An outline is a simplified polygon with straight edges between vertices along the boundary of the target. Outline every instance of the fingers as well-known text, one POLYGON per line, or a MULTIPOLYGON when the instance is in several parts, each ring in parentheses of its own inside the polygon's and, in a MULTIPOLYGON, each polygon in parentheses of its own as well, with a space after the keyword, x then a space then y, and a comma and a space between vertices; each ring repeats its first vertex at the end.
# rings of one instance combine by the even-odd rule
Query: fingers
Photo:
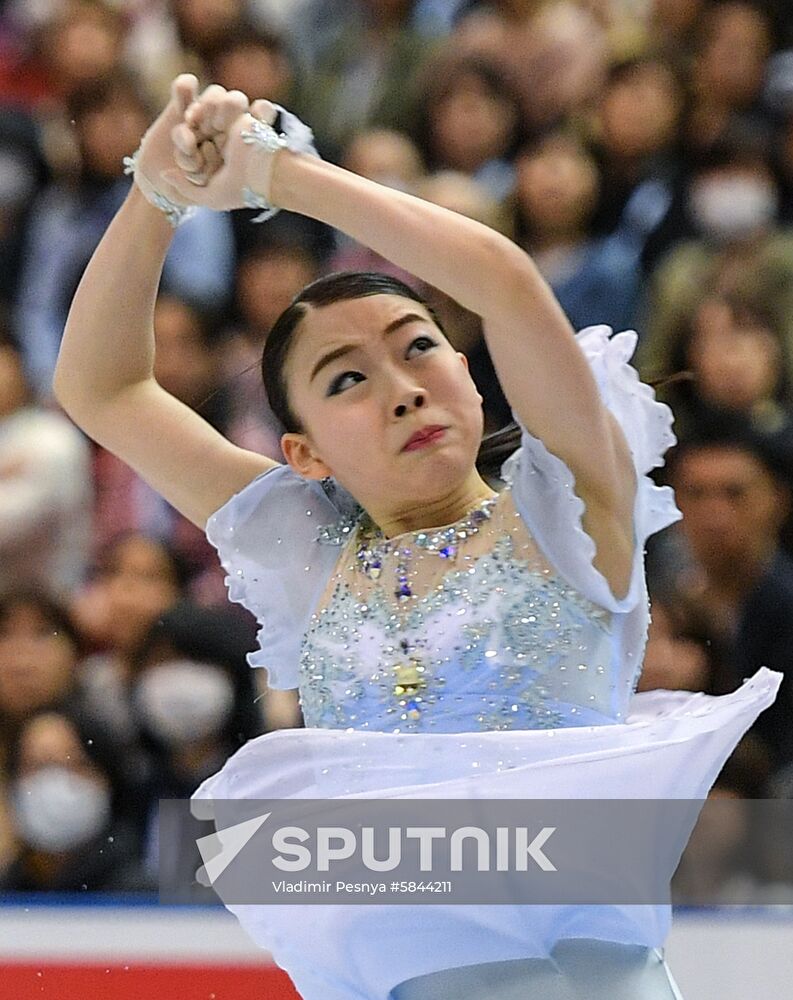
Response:
POLYGON ((263 99, 257 99, 251 104, 250 111, 251 115, 261 121, 271 125, 274 123, 277 116, 277 110, 271 102, 263 99))
POLYGON ((196 134, 189 126, 183 122, 172 129, 171 136, 174 146, 174 160, 179 168, 196 181, 200 177, 206 182, 207 168, 205 158, 196 134))
POLYGON ((176 195, 178 200, 190 205, 205 206, 211 206, 212 195, 210 189, 206 184, 198 184, 185 175, 181 170, 175 168, 163 172, 161 177, 176 195))
POLYGON ((213 176, 216 172, 223 164, 223 159, 215 144, 210 140, 200 145, 200 153, 203 159, 205 171, 209 177, 213 176))
POLYGON ((179 168, 185 172, 187 180, 195 185, 205 185, 208 180, 222 165, 222 151, 226 144, 229 129, 240 116, 248 110, 249 101, 246 95, 238 90, 227 91, 219 85, 213 83, 185 109, 183 122, 172 131, 172 139, 174 143, 174 159, 179 168))
POLYGON ((217 102, 212 119, 212 125, 215 133, 225 134, 233 122, 242 114, 248 110, 249 104, 247 96, 239 90, 233 90, 227 92, 223 98, 217 102))
POLYGON ((191 74, 179 74, 171 84, 171 98, 176 104, 179 113, 183 115, 191 103, 195 101, 198 91, 198 81, 195 75, 191 74))
POLYGON ((227 92, 221 85, 211 84, 185 111, 185 122, 196 131, 200 141, 211 139, 219 132, 223 130, 224 124, 231 113, 238 108, 234 117, 247 108, 248 102, 244 94, 238 91, 227 92))

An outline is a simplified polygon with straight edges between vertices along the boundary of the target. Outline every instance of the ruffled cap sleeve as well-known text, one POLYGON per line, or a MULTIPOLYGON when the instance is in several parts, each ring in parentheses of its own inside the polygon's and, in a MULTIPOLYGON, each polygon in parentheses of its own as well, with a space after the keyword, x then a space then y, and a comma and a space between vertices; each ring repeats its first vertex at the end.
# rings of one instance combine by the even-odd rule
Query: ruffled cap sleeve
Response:
POLYGON ((614 596, 605 577, 593 565, 597 546, 581 525, 585 505, 575 492, 575 478, 568 466, 516 420, 521 428, 521 447, 502 465, 502 477, 511 484, 515 506, 542 551, 562 577, 588 599, 614 613, 628 613, 645 597, 644 548, 647 538, 681 518, 671 487, 656 485, 647 473, 663 465, 663 454, 677 441, 672 431, 673 416, 669 406, 656 400, 654 389, 640 381, 637 371, 630 363, 639 338, 633 330, 613 335, 609 326, 594 326, 583 330, 575 337, 590 366, 604 404, 618 421, 629 445, 637 475, 637 490, 634 508, 635 554, 628 593, 621 599, 614 596))
POLYGON ((326 485, 300 477, 284 464, 261 475, 236 494, 208 519, 205 530, 207 538, 217 550, 224 570, 230 600, 247 608, 256 618, 260 626, 258 634, 259 648, 246 657, 250 666, 267 668, 269 687, 276 689, 292 689, 298 686, 300 648, 312 613, 318 603, 339 556, 339 546, 318 544, 317 538, 323 527, 352 519, 357 508, 352 498, 336 484, 326 485))

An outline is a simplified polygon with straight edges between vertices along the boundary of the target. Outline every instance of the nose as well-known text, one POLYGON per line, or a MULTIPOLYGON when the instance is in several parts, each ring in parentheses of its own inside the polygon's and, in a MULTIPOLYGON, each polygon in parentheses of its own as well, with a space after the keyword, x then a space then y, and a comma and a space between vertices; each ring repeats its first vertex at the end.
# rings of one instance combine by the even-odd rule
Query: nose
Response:
POLYGON ((405 399, 395 407, 394 411, 395 417, 402 417, 412 409, 417 409, 422 407, 425 403, 425 396, 422 391, 413 390, 406 394, 405 399))

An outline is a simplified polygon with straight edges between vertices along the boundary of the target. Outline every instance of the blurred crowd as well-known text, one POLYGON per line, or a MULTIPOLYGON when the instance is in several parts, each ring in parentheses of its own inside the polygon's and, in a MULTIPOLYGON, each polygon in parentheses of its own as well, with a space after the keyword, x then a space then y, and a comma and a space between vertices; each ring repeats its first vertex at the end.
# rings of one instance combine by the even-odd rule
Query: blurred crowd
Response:
MULTIPOLYGON (((674 486, 685 520, 655 539, 648 554, 654 613, 640 690, 662 688, 724 693, 764 664, 786 674, 777 702, 749 732, 723 770, 714 797, 793 799, 793 21, 788 0, 36 0, 0 1, 0 890, 133 890, 157 887, 157 799, 186 796, 246 739, 271 729, 302 724, 295 697, 268 690, 244 658, 255 645, 256 622, 227 599, 223 572, 203 533, 177 513, 125 464, 82 435, 53 400, 51 381, 66 314, 82 270, 130 185, 121 165, 167 98, 169 81, 180 70, 281 103, 312 125, 321 155, 356 172, 465 214, 503 232, 531 254, 577 329, 599 323, 638 331, 640 372, 674 408, 680 442, 659 476, 674 486)), ((341 269, 382 269, 421 284, 341 234, 287 212, 260 226, 244 211, 224 215, 202 212, 175 233, 155 313, 156 379, 233 441, 279 459, 279 430, 263 393, 258 366, 268 329, 296 292, 315 276, 341 269)), ((476 317, 431 288, 424 288, 481 389, 488 432, 511 420, 476 317)), ((707 842, 727 838, 701 883, 714 901, 723 889, 719 866, 730 853, 730 825, 708 828, 707 842)), ((793 881, 791 866, 743 873, 761 902, 767 882, 793 881)))

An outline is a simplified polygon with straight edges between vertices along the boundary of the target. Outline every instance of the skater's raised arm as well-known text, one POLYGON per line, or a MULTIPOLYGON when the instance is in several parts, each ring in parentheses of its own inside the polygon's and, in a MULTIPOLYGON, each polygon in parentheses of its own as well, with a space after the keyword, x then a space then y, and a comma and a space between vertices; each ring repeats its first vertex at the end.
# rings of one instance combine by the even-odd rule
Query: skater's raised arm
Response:
MULTIPOLYGON (((174 229, 165 214, 145 199, 135 185, 109 227, 87 267, 74 298, 67 321, 53 382, 54 394, 69 416, 94 440, 124 460, 185 516, 203 529, 208 516, 255 477, 278 463, 233 445, 187 406, 160 387, 153 377, 155 351, 153 313, 161 272, 174 229)), ((175 82, 171 102, 146 136, 149 143, 159 141, 171 157, 170 133, 195 95, 196 78, 184 75, 175 82)), ((239 115, 242 95, 224 97, 227 116, 232 119, 239 115)))
MULTIPOLYGON (((488 346, 507 399, 523 424, 572 470, 577 492, 586 503, 585 528, 595 540, 604 572, 620 591, 627 585, 633 553, 633 510, 636 480, 630 453, 622 431, 601 400, 594 377, 560 305, 528 255, 502 235, 466 217, 366 179, 304 153, 275 149, 258 121, 246 113, 232 128, 224 152, 224 167, 195 196, 198 201, 217 208, 232 207, 243 188, 280 207, 315 218, 341 230, 440 290, 482 317, 488 346), (254 141, 257 132, 265 141, 254 141)), ((190 121, 199 102, 186 113, 186 123, 174 132, 180 166, 188 170, 195 143, 190 121)), ((258 119, 272 114, 272 106, 257 101, 253 108, 258 119)), ((192 186, 175 170, 172 183, 187 194, 192 186)))

